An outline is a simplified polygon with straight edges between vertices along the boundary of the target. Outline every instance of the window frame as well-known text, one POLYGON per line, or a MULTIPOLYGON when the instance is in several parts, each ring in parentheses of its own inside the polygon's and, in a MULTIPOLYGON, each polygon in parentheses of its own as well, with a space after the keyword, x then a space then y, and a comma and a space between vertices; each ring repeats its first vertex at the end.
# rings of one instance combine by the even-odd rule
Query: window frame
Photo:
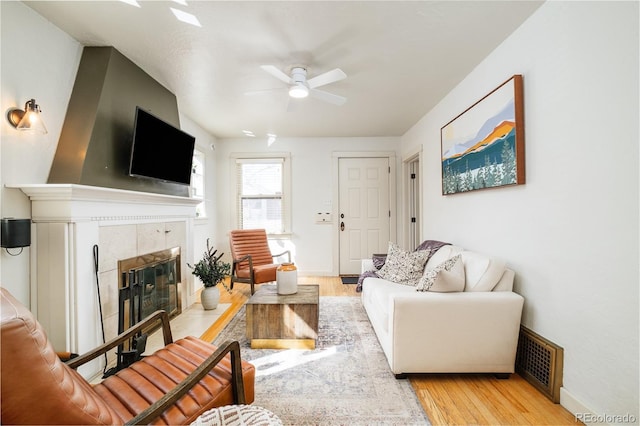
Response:
POLYGON ((291 235, 291 196, 292 192, 291 185, 291 157, 290 153, 284 152, 276 152, 272 153, 234 153, 230 154, 231 194, 230 192, 231 218, 232 222, 235 229, 241 229, 240 216, 240 196, 237 169, 239 162, 250 163, 253 159, 257 163, 267 160, 282 160, 283 183, 282 192, 282 212, 283 232, 279 233, 268 232, 268 236, 276 238, 279 237, 286 237, 291 235))
POLYGON ((207 216, 205 200, 206 182, 206 156, 204 152, 197 147, 194 148, 190 188, 190 194, 192 198, 201 200, 201 203, 196 206, 196 219, 206 219, 207 216), (196 161, 200 162, 201 168, 200 170, 196 170, 196 161), (202 193, 198 193, 196 187, 200 187, 202 193))

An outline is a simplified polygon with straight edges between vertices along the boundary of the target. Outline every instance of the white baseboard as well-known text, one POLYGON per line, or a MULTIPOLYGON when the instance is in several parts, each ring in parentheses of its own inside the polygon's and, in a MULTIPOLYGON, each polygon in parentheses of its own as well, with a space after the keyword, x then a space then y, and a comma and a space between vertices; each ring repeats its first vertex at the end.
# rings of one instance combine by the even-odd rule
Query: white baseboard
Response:
POLYGON ((337 276, 334 274, 330 271, 311 271, 299 270, 298 272, 298 276, 337 276))
POLYGON ((621 424, 637 424, 638 418, 632 415, 604 415, 595 413, 595 412, 587 407, 566 390, 563 386, 560 391, 560 404, 566 409, 574 415, 577 422, 579 421, 587 425, 598 425, 621 424))
MULTIPOLYGON (((563 387, 561 387, 560 392, 560 405, 562 406, 575 416, 577 420, 580 417, 586 417, 585 413, 591 416, 596 414, 594 413, 572 395, 563 387)), ((583 423, 590 424, 583 421, 582 419, 583 423)))

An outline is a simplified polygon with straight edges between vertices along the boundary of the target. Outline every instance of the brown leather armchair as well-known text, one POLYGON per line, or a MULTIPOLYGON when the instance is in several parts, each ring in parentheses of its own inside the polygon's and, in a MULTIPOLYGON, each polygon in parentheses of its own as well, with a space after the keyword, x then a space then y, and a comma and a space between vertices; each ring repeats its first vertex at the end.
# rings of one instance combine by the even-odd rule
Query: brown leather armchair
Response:
POLYGON ((287 254, 289 263, 291 260, 291 254, 288 250, 272 256, 268 243, 266 231, 263 229, 243 229, 241 230, 231 230, 229 237, 231 252, 233 259, 231 281, 231 288, 233 288, 235 282, 247 283, 251 285, 251 295, 255 293, 254 285, 263 283, 276 281, 276 271, 279 264, 274 262, 274 258, 287 254))
POLYGON ((205 411, 222 405, 253 403, 255 370, 252 365, 240 360, 240 348, 237 341, 228 341, 218 348, 197 338, 189 337, 173 342, 167 312, 159 311, 95 350, 63 363, 57 356, 44 331, 28 309, 21 305, 6 289, 0 289, 1 341, 1 410, 0 423, 5 424, 171 424, 189 424, 205 411), (87 382, 75 369, 81 365, 100 356, 158 320, 162 323, 165 347, 94 385, 87 382))

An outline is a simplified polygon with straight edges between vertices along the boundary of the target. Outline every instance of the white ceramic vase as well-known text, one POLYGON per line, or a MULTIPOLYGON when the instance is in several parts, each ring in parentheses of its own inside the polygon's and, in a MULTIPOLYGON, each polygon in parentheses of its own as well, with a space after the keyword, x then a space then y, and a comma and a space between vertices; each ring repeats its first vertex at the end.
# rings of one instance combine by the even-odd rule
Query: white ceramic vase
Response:
POLYGON ((276 275, 277 293, 281 295, 286 295, 293 294, 297 292, 297 270, 296 266, 292 263, 284 263, 279 265, 276 271, 276 275))
POLYGON ((220 294, 219 289, 216 285, 211 287, 204 287, 201 293, 201 301, 202 305, 205 310, 211 310, 216 309, 219 303, 220 298, 220 294))

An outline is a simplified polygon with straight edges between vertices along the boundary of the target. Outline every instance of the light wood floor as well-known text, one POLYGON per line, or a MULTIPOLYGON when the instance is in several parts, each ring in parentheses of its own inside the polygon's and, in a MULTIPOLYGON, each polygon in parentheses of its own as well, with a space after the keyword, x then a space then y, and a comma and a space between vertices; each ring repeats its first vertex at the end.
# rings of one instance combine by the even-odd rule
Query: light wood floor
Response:
MULTIPOLYGON (((517 374, 512 375, 509 380, 500 380, 491 375, 479 374, 417 374, 409 375, 409 379, 432 425, 572 425, 579 424, 571 414, 561 406, 553 403, 517 374)), ((201 337, 208 341, 212 341, 242 306, 250 296, 250 286, 243 284, 237 284, 230 295, 221 287, 221 302, 233 304, 201 337)), ((300 277, 298 281, 302 284, 320 284, 320 296, 333 296, 360 297, 355 291, 355 285, 343 285, 338 277, 300 277)))

